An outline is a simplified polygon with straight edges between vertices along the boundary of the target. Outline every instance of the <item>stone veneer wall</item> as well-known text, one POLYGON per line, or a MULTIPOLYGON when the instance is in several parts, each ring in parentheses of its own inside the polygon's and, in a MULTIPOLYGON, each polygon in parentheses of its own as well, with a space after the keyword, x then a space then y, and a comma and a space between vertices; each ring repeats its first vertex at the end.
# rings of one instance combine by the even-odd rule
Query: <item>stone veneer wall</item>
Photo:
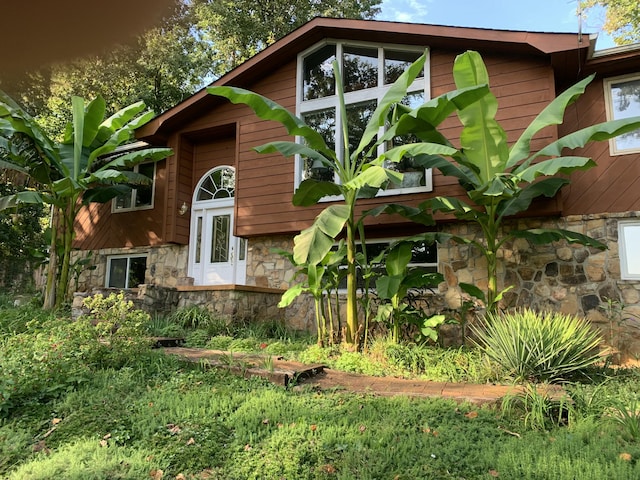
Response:
MULTIPOLYGON (((572 245, 562 241, 535 247, 523 238, 507 243, 499 254, 498 272, 499 290, 509 285, 514 288, 504 295, 503 307, 530 307, 537 310, 549 310, 584 316, 602 331, 607 342, 630 357, 640 354, 640 282, 620 280, 620 262, 618 250, 618 223, 619 219, 640 217, 640 212, 631 212, 624 214, 605 214, 574 216, 552 219, 528 219, 514 220, 505 224, 504 229, 517 228, 560 228, 588 235, 607 245, 608 249, 603 251, 578 245, 572 245), (625 306, 621 319, 610 319, 603 308, 610 301, 625 306)), ((487 287, 486 262, 477 249, 450 243, 439 248, 439 270, 445 275, 445 283, 439 287, 450 309, 460 305, 461 294, 457 286, 461 282, 472 283, 483 289, 487 287)), ((469 224, 451 224, 442 230, 469 237, 478 237, 478 229, 469 224)))
MULTIPOLYGON (((507 222, 503 228, 561 228, 589 235, 609 246, 605 251, 560 242, 534 247, 522 238, 505 245, 499 254, 498 271, 500 289, 507 285, 514 287, 504 296, 503 307, 527 306, 539 310, 550 310, 586 316, 603 332, 608 342, 630 355, 640 355, 640 282, 621 280, 618 250, 618 223, 619 219, 640 217, 640 212, 575 216, 551 219, 523 219, 507 222), (625 307, 622 318, 617 321, 610 319, 602 308, 609 300, 625 307)), ((80 276, 80 291, 104 286, 107 255, 148 253, 147 284, 180 289, 178 304, 213 304, 212 309, 224 315, 238 316, 240 311, 256 314, 260 311, 272 318, 283 318, 292 328, 315 330, 312 298, 302 296, 286 309, 275 308, 280 294, 294 282, 295 269, 289 261, 274 251, 278 249, 292 251, 293 243, 292 236, 250 238, 247 262, 247 285, 257 287, 255 291, 240 292, 236 295, 214 293, 206 294, 186 286, 187 262, 187 247, 171 245, 152 248, 108 249, 95 252, 93 263, 99 267, 80 276), (230 303, 242 304, 241 308, 230 303)), ((438 247, 439 270, 446 279, 438 288, 438 298, 430 303, 454 310, 460 306, 463 296, 457 285, 461 282, 472 283, 485 291, 487 285, 486 261, 477 249, 467 245, 458 245, 451 242, 438 247)), ((441 225, 442 230, 458 235, 477 238, 480 231, 472 224, 451 223, 441 225)), ((73 252, 77 259, 85 253, 73 252)))

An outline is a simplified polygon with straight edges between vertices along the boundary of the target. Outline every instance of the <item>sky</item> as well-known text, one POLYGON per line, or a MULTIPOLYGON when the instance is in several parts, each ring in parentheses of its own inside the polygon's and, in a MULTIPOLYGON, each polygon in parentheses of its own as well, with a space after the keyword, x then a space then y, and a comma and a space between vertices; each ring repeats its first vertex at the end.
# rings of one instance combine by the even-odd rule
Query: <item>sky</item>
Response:
MULTIPOLYGON (((577 14, 577 0, 409 0, 383 0, 380 14, 376 19, 393 21, 453 26, 548 32, 578 32, 579 26, 577 14)), ((613 40, 600 30, 604 20, 603 10, 589 10, 589 15, 583 22, 582 33, 598 33, 597 50, 614 47, 613 40)))

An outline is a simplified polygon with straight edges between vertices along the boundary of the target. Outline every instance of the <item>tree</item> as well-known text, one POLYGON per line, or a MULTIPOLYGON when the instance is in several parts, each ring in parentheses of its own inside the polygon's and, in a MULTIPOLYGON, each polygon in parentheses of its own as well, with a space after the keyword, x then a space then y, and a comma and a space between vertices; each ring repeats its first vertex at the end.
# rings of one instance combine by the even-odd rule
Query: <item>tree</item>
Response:
MULTIPOLYGON (((260 119, 280 122, 290 135, 304 138, 305 144, 288 141, 273 142, 254 148, 260 153, 278 152, 287 157, 297 155, 316 162, 335 172, 338 181, 307 179, 301 182, 293 197, 293 204, 299 206, 317 205, 323 197, 334 196, 344 199, 341 203, 334 203, 324 208, 316 218, 313 224, 294 238, 293 260, 296 265, 318 266, 332 249, 337 237, 344 233, 346 248, 347 270, 347 301, 345 342, 358 348, 360 332, 357 307, 356 258, 356 239, 365 240, 361 217, 356 216, 357 199, 375 196, 379 189, 390 182, 401 183, 402 174, 385 167, 385 158, 398 162, 403 156, 406 146, 393 148, 385 155, 377 156, 378 146, 387 140, 379 137, 378 132, 385 123, 389 110, 403 100, 411 84, 423 69, 426 55, 422 56, 404 72, 381 99, 355 144, 351 146, 349 127, 354 122, 348 122, 342 86, 341 73, 335 60, 333 67, 343 129, 342 136, 344 143, 337 146, 341 153, 328 146, 322 134, 307 125, 303 120, 276 103, 260 95, 240 88, 221 86, 208 87, 208 93, 225 97, 233 103, 247 104, 260 119)), ((449 104, 467 105, 486 93, 486 87, 473 87, 453 94, 449 104)), ((448 145, 423 143, 413 150, 416 155, 441 155, 456 152, 448 145)))
MULTIPOLYGON (((561 94, 546 107, 523 132, 515 144, 509 147, 505 131, 495 119, 498 106, 497 98, 490 92, 470 105, 448 105, 449 99, 431 101, 413 110, 398 104, 391 125, 384 137, 391 138, 395 135, 413 134, 422 142, 442 144, 452 148, 452 152, 444 155, 418 156, 422 151, 421 143, 406 145, 404 151, 396 149, 385 154, 393 161, 398 161, 400 155, 413 155, 423 168, 436 168, 444 174, 456 177, 467 193, 468 203, 456 197, 434 197, 422 203, 418 209, 397 205, 387 205, 374 210, 372 214, 384 212, 400 213, 409 218, 419 218, 416 212, 430 214, 440 212, 452 214, 458 219, 475 223, 482 231, 483 241, 441 233, 425 234, 426 239, 442 241, 450 240, 473 246, 483 253, 487 261, 488 287, 486 295, 476 287, 468 286, 468 291, 483 299, 489 309, 494 309, 501 296, 497 288, 497 252, 506 241, 516 238, 524 238, 534 244, 544 244, 560 240, 601 248, 606 247, 590 237, 569 231, 557 229, 502 230, 503 221, 508 217, 526 211, 534 199, 542 196, 554 197, 561 187, 571 182, 568 177, 556 175, 590 168, 595 165, 592 159, 578 156, 563 156, 563 150, 580 148, 592 141, 603 141, 640 128, 640 117, 636 117, 602 123, 569 134, 551 143, 537 152, 530 152, 531 139, 545 127, 562 123, 565 109, 582 94, 593 76, 581 81, 561 94), (455 148, 437 129, 449 109, 455 110, 462 125, 459 148, 455 148)), ((490 84, 488 74, 480 54, 470 51, 456 57, 453 72, 457 89, 467 89, 490 84)))
POLYGON ((0 198, 0 211, 22 204, 49 204, 52 210, 50 258, 45 296, 45 308, 58 306, 66 299, 70 280, 70 256, 75 235, 74 222, 81 207, 91 202, 106 202, 130 190, 132 186, 148 184, 151 179, 130 170, 136 165, 143 162, 162 160, 173 152, 166 148, 144 148, 119 154, 117 149, 132 139, 134 130, 152 118, 153 112, 143 113, 146 107, 142 101, 126 107, 105 120, 106 106, 104 98, 98 97, 86 105, 81 97, 72 97, 72 122, 68 123, 62 141, 52 140, 37 122, 7 95, 0 91, 0 149, 4 154, 4 159, 0 161, 0 168, 17 171, 38 183, 35 188, 19 192, 0 198))
POLYGON ((640 41, 640 3, 636 0, 582 0, 581 7, 586 12, 597 6, 606 8, 605 21, 602 27, 605 31, 611 35, 617 45, 621 45, 635 43, 640 41))
POLYGON ((286 2, 279 0, 263 0, 259 2, 251 0, 194 0, 193 3, 198 23, 199 32, 209 40, 213 49, 213 59, 215 63, 215 74, 220 76, 238 65, 287 34, 317 16, 344 18, 369 19, 374 18, 380 11, 381 0, 325 0, 321 2, 312 0, 293 0, 286 2))

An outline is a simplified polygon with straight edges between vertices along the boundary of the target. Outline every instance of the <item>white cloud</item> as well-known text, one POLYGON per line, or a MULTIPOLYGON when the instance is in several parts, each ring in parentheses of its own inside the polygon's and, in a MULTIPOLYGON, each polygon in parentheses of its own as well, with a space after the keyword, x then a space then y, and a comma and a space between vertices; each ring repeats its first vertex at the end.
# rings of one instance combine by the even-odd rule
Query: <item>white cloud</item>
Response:
POLYGON ((389 20, 403 22, 423 23, 427 22, 427 18, 429 11, 427 4, 430 3, 423 0, 383 0, 382 5, 382 13, 379 18, 383 20, 389 20))

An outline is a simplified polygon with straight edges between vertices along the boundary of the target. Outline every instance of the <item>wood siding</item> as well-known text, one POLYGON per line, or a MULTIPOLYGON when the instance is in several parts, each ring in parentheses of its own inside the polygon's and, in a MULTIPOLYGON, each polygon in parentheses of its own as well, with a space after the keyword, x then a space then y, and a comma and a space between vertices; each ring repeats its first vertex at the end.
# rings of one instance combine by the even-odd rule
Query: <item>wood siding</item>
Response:
MULTIPOLYGON (((570 215, 574 214, 611 213, 630 211, 640 211, 640 154, 610 155, 609 142, 595 142, 582 149, 577 149, 572 152, 566 151, 565 155, 575 155, 591 157, 598 165, 589 170, 572 174, 570 184, 564 188, 563 195, 564 203, 563 214, 570 215)), ((565 116, 565 123, 559 128, 562 136, 575 130, 606 121, 605 101, 602 78, 596 78, 589 86, 584 95, 573 105, 569 108, 565 116)))
POLYGON ((87 207, 83 207, 79 213, 75 223, 76 239, 73 247, 84 250, 155 245, 166 243, 163 226, 163 215, 166 209, 165 193, 167 186, 167 160, 157 162, 156 169, 154 200, 153 208, 148 209, 111 213, 112 201, 105 204, 91 204, 87 207))

